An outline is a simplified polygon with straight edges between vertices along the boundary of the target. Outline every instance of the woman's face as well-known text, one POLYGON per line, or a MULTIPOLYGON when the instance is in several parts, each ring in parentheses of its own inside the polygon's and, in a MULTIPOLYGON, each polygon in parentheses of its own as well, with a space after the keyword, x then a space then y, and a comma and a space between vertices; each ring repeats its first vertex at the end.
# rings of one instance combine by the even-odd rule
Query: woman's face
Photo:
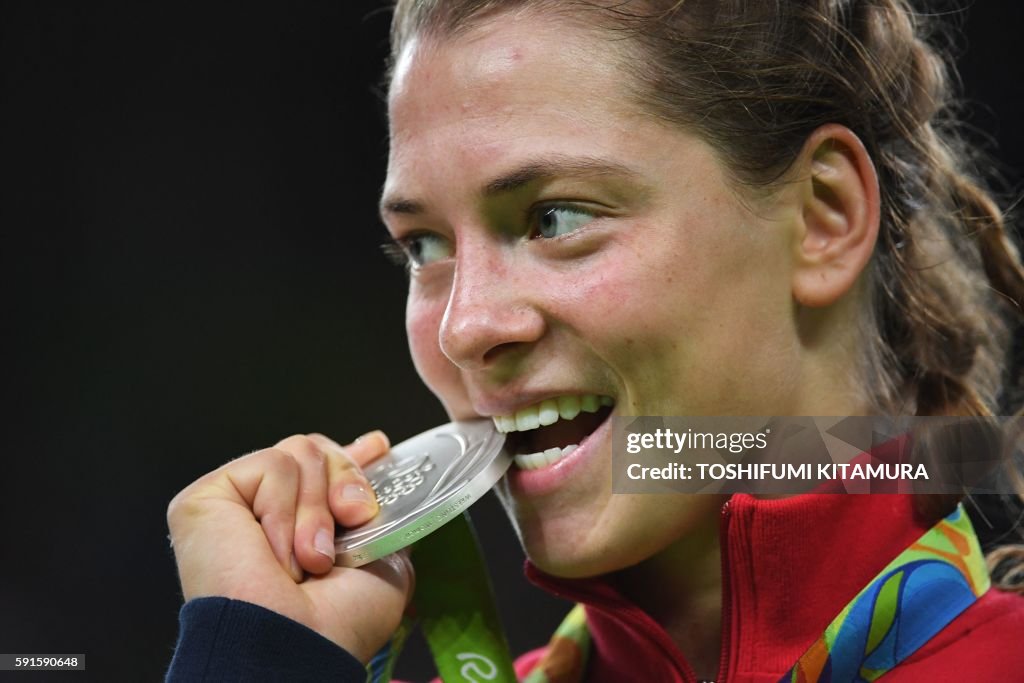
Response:
POLYGON ((407 329, 415 367, 454 419, 520 415, 497 422, 524 428, 559 417, 553 425, 518 433, 510 440, 520 454, 548 451, 548 456, 520 457, 498 489, 531 559, 544 570, 568 577, 610 572, 653 555, 716 515, 719 501, 712 496, 612 495, 610 415, 785 415, 796 393, 799 354, 789 277, 791 242, 778 207, 743 200, 728 183, 722 164, 702 140, 645 114, 629 100, 613 43, 592 32, 547 18, 504 15, 456 38, 411 43, 398 64, 390 95, 391 151, 381 211, 389 230, 415 257, 407 306, 407 329), (605 407, 572 419, 575 402, 595 403, 605 407))

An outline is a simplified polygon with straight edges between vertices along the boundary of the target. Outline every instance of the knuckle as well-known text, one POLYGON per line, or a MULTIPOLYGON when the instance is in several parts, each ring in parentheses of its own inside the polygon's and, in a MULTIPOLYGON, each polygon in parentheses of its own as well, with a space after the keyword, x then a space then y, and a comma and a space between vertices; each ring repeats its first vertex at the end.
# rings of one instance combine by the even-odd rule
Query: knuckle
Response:
POLYGON ((271 527, 280 526, 288 528, 293 526, 295 519, 295 513, 291 508, 282 506, 269 509, 259 516, 260 523, 266 527, 271 527))
POLYGON ((173 528, 179 523, 196 515, 200 507, 196 498, 193 494, 193 487, 189 486, 181 491, 172 498, 167 507, 166 516, 168 527, 173 528))
POLYGON ((172 526, 175 519, 181 516, 183 503, 182 498, 182 494, 180 491, 169 503, 166 512, 166 517, 168 526, 172 526))
POLYGON ((293 473, 298 471, 298 464, 292 452, 280 448, 274 447, 259 452, 258 455, 266 462, 265 466, 267 469, 289 474, 293 473))
POLYGON ((325 457, 323 453, 315 441, 307 435, 297 434, 289 437, 280 442, 276 447, 287 451, 292 454, 295 458, 299 458, 323 462, 325 457))

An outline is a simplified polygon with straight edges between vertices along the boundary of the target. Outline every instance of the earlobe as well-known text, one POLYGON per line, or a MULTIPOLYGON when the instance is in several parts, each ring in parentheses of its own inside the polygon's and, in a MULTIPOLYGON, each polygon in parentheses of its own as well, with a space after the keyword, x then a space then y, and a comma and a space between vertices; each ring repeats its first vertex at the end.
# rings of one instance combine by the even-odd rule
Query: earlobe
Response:
POLYGON ((801 209, 794 244, 793 296, 800 304, 811 307, 824 307, 832 304, 852 288, 869 261, 877 239, 880 212, 878 178, 868 153, 857 136, 845 126, 830 124, 818 129, 810 136, 797 162, 799 176, 801 209))

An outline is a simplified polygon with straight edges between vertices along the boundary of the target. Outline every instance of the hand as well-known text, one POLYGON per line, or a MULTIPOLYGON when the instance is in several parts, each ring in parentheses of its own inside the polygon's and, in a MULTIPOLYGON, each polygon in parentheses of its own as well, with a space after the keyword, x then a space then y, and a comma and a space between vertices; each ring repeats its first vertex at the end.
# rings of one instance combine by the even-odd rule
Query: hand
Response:
POLYGON ((168 507, 168 522, 185 600, 206 596, 222 596, 258 604, 301 623, 327 637, 365 663, 385 644, 397 627, 411 594, 415 576, 406 553, 398 553, 358 569, 334 567, 334 520, 344 526, 357 526, 371 519, 378 511, 376 499, 360 468, 386 452, 390 444, 381 432, 372 432, 344 448, 320 434, 291 436, 270 448, 239 458, 200 478, 178 494, 168 507))

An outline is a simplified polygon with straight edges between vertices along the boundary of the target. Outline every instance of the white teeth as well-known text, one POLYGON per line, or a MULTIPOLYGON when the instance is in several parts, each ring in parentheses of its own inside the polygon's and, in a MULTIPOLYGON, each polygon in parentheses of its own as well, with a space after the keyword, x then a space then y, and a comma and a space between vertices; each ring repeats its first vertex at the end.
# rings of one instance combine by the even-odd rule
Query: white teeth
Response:
POLYGON ((559 414, 563 419, 570 420, 574 419, 580 413, 580 398, 577 396, 564 396, 557 399, 559 414))
POLYGON ((539 424, 542 426, 546 426, 552 424, 558 420, 559 416, 558 406, 555 400, 549 400, 542 401, 539 408, 539 424))
POLYGON ((515 463, 520 469, 538 469, 552 464, 568 455, 578 447, 575 443, 561 448, 554 447, 541 452, 531 454, 517 455, 513 458, 515 463))
POLYGON ((492 418, 497 430, 502 433, 529 431, 542 426, 551 425, 560 419, 572 420, 582 412, 593 413, 598 411, 601 406, 614 406, 613 397, 587 394, 564 396, 545 400, 517 411, 514 415, 497 415, 492 418))
MULTIPOLYGON (((572 420, 582 412, 595 413, 603 406, 609 407, 614 406, 614 399, 609 396, 601 396, 592 394, 562 396, 545 400, 519 410, 513 415, 499 415, 493 417, 494 423, 500 433, 528 431, 553 424, 559 420, 572 420)), ((537 469, 551 465, 573 452, 579 445, 571 444, 561 448, 553 447, 537 453, 514 455, 514 462, 521 469, 537 469)))
POLYGON ((543 466, 542 462, 540 462, 543 458, 543 453, 534 453, 536 454, 519 455, 514 458, 517 465, 522 469, 535 469, 543 466))
POLYGON ((535 429, 540 426, 539 413, 538 406, 534 405, 520 410, 516 412, 515 417, 516 431, 527 431, 535 429))
POLYGON ((495 416, 494 418, 496 426, 499 432, 505 433, 509 432, 516 431, 516 421, 514 416, 495 416))

